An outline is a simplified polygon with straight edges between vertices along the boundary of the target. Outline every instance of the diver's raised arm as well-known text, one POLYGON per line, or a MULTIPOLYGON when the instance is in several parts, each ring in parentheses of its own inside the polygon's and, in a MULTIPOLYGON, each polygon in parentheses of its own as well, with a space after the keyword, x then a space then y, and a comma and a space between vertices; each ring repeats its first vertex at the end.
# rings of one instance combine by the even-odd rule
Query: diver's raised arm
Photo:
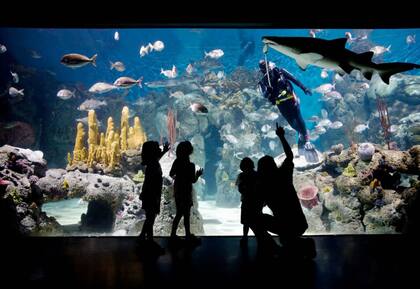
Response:
POLYGON ((283 128, 284 127, 279 126, 277 122, 276 123, 276 134, 279 138, 282 144, 284 151, 286 155, 286 159, 291 160, 293 160, 293 153, 291 148, 285 137, 285 132, 283 128))
POLYGON ((308 95, 312 95, 312 92, 306 87, 296 78, 289 72, 286 70, 282 68, 281 71, 286 78, 291 81, 302 89, 303 92, 308 95))

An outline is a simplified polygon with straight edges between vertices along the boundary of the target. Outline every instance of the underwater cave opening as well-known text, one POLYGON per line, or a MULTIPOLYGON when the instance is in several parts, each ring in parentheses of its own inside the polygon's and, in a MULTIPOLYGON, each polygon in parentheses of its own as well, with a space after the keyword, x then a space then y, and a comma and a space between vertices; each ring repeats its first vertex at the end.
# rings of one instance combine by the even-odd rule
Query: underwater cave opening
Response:
POLYGON ((206 159, 203 176, 206 182, 203 198, 206 199, 210 198, 213 199, 217 191, 216 172, 218 165, 221 161, 221 157, 219 151, 223 144, 218 128, 214 125, 209 125, 208 132, 206 139, 205 151, 206 159))

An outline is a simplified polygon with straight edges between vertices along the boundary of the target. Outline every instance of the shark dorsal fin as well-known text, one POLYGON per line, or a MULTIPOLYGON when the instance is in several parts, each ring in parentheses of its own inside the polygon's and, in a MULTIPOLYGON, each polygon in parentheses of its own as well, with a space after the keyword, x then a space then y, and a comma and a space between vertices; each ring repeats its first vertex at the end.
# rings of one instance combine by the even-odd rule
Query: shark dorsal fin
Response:
POLYGON ((340 48, 344 48, 346 44, 347 40, 347 38, 339 38, 337 39, 329 40, 330 44, 334 45, 335 46, 340 48))
POLYGON ((372 57, 374 56, 374 52, 370 51, 366 52, 358 54, 358 57, 362 59, 363 60, 367 61, 371 61, 372 57))

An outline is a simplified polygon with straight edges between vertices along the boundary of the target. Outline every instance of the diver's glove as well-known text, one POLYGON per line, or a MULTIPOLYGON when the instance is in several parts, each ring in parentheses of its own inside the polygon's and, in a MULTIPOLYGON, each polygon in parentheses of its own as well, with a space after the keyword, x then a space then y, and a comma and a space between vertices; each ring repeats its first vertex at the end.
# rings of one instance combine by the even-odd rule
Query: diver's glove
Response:
POLYGON ((305 87, 304 92, 306 95, 312 95, 312 93, 310 89, 306 88, 305 87))
POLYGON ((314 150, 315 148, 313 144, 311 142, 307 141, 304 146, 305 150, 314 150))

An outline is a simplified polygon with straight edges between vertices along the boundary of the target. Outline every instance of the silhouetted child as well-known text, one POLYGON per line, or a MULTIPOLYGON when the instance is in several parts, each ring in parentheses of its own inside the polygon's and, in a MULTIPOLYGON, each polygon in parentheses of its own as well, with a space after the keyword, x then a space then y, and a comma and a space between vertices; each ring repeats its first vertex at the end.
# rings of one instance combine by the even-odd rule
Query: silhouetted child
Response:
POLYGON ((250 226, 256 223, 255 222, 258 214, 262 212, 262 205, 256 197, 256 191, 257 175, 253 161, 250 158, 246 157, 241 160, 240 167, 242 172, 237 176, 236 184, 241 195, 241 224, 243 224, 243 236, 241 240, 241 244, 246 243, 250 226))
POLYGON ((196 182, 203 172, 203 168, 196 172, 195 168, 195 164, 191 162, 189 157, 193 152, 192 144, 188 141, 184 141, 179 143, 176 150, 176 159, 173 164, 170 171, 170 175, 174 180, 174 192, 176 207, 176 215, 172 225, 171 238, 175 239, 178 226, 181 217, 184 217, 184 222, 186 238, 188 240, 195 238, 190 231, 190 211, 193 204, 192 191, 192 184, 196 182))
POLYGON ((144 209, 146 213, 146 219, 139 237, 141 241, 146 239, 151 240, 153 239, 153 227, 155 219, 160 210, 161 193, 163 180, 161 167, 158 160, 169 150, 169 145, 165 143, 163 150, 160 149, 158 142, 154 141, 148 141, 143 144, 141 153, 142 163, 145 167, 145 176, 140 197, 142 201, 142 209, 144 209))

